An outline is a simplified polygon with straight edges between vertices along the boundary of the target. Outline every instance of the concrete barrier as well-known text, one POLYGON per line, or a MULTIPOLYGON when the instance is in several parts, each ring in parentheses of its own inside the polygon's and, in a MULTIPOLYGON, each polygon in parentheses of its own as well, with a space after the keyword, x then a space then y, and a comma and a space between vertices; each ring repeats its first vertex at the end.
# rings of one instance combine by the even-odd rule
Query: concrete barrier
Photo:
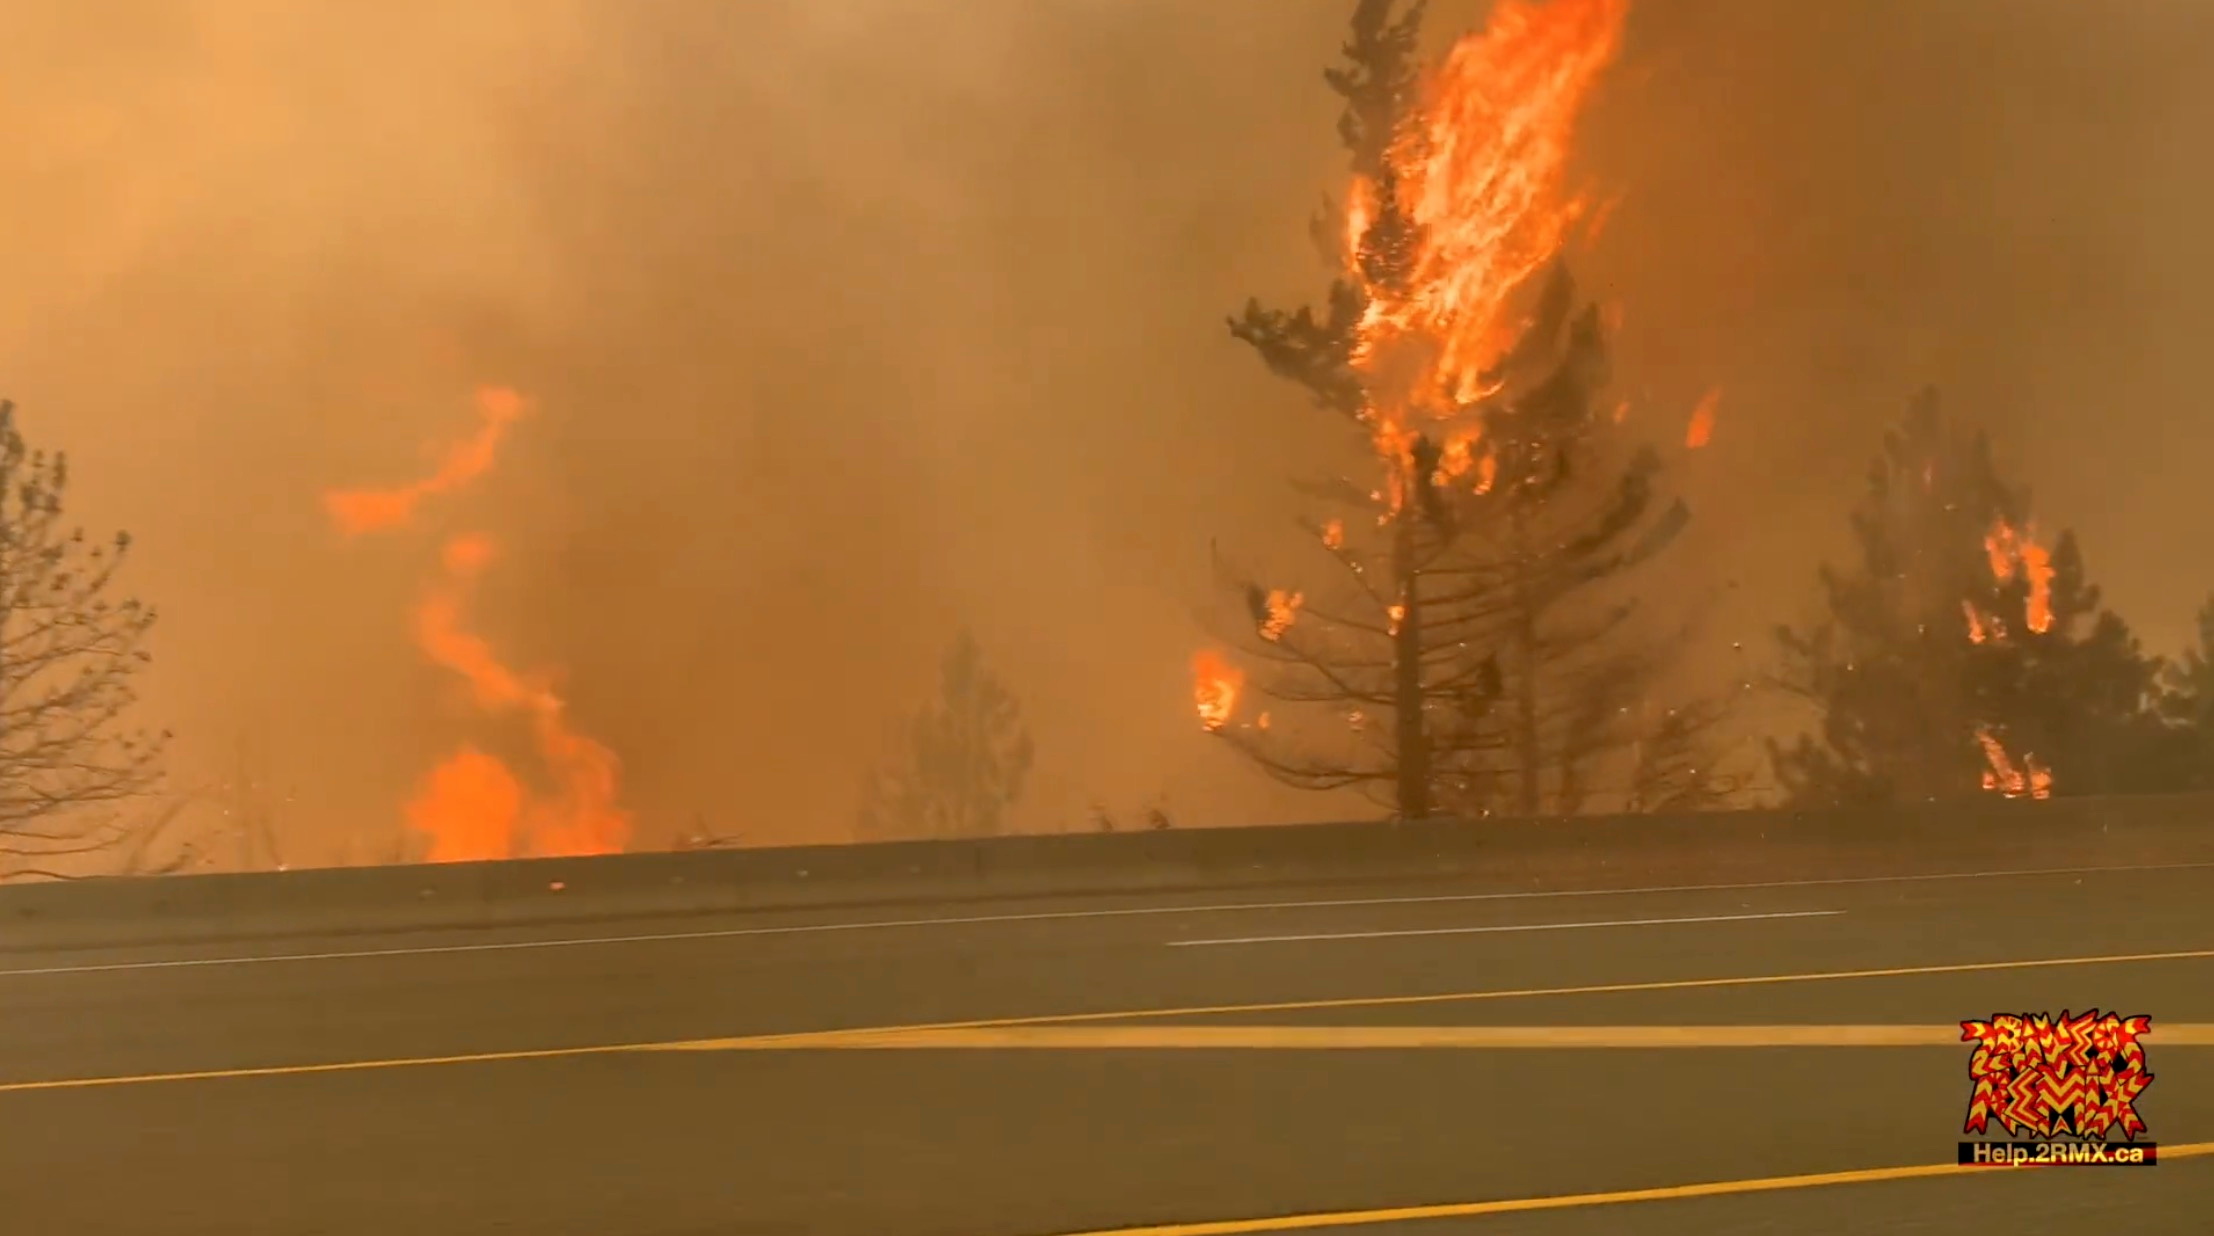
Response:
POLYGON ((1710 813, 1697 815, 1296 825, 623 855, 583 858, 94 880, 0 886, 0 949, 383 931, 784 909, 849 908, 988 899, 1446 880, 1467 891, 1629 887, 2178 862, 2214 862, 2214 795, 2024 802, 1995 799, 1879 811, 1710 813))

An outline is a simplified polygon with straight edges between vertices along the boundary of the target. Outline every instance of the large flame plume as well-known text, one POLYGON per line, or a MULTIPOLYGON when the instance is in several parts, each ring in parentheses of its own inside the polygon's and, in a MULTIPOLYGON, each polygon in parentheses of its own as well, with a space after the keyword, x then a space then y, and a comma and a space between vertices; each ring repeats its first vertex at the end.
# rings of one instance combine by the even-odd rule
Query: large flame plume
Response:
MULTIPOLYGON (((483 534, 459 534, 446 540, 436 575, 412 612, 412 634, 424 657, 466 682, 473 705, 490 717, 521 713, 553 787, 548 795, 535 794, 501 759, 467 744, 433 768, 405 809, 405 822, 429 840, 428 860, 437 862, 620 852, 631 834, 631 816, 618 805, 620 762, 610 749, 568 727, 565 705, 547 675, 521 673, 509 667, 467 621, 469 589, 497 555, 496 544, 483 534)), ((446 449, 432 475, 396 488, 335 491, 324 496, 326 509, 341 532, 349 536, 408 527, 423 499, 459 490, 493 468, 505 430, 525 415, 528 401, 512 390, 490 386, 476 393, 481 425, 473 436, 446 449)))
POLYGON ((1423 84, 1416 112, 1385 153, 1389 194, 1413 225, 1411 237, 1380 226, 1386 185, 1357 176, 1347 196, 1345 264, 1368 297, 1352 354, 1368 395, 1364 415, 1387 469, 1389 510, 1396 514, 1406 499, 1419 421, 1455 422, 1442 433, 1441 481, 1471 476, 1480 489, 1489 485, 1493 469, 1471 409, 1494 390, 1488 374, 1521 327, 1514 308, 1517 292, 1556 258, 1588 203, 1563 190, 1575 126, 1593 87, 1618 50, 1628 0, 1501 0, 1484 30, 1462 38, 1423 84), (1390 278, 1370 278, 1379 250, 1398 243, 1410 246, 1390 278))
MULTIPOLYGON (((1499 0, 1483 30, 1464 36, 1422 80, 1374 175, 1356 174, 1346 193, 1341 262, 1366 299, 1348 358, 1362 379, 1361 415, 1383 468, 1379 523, 1388 523, 1406 507, 1418 480, 1488 492, 1500 466, 1484 438, 1480 405, 1499 387, 1493 371, 1524 328, 1517 295, 1556 259, 1582 220, 1587 238, 1604 222, 1564 188, 1576 124, 1602 73, 1617 54, 1629 0, 1499 0), (1418 476, 1416 443, 1429 430, 1438 446, 1430 477, 1418 476)), ((1196 707, 1203 729, 1217 733, 1232 723, 1244 676, 1216 652, 1194 657, 1196 707)), ((1273 591, 1256 616, 1262 638, 1281 641, 1297 619, 1302 596, 1273 591)), ((1322 545, 1341 554, 1347 545, 1344 522, 1332 519, 1319 530, 1322 545)))

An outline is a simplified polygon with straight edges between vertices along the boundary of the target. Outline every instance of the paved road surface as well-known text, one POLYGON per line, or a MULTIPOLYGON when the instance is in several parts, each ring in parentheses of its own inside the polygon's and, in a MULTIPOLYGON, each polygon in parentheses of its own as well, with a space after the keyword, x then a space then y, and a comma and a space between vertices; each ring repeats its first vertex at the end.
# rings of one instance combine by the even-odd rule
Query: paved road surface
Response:
POLYGON ((1152 1226, 1177 1236, 1289 1230, 1271 1216, 1342 1213, 1328 1231, 1376 1234, 2075 1233, 2117 1219, 2142 1236, 2214 1232, 2214 1154, 2141 1169, 1989 1171, 1505 1212, 1481 1204, 1942 1163, 1953 1156, 1968 1090, 1962 1045, 1651 1048, 1676 1027, 1863 1026, 1944 1026, 1997 1012, 2105 1008, 2154 1017, 2144 1115, 2163 1146, 2214 1142, 2214 868, 1551 896, 1463 897, 1448 889, 1079 901, 915 911, 895 923, 792 914, 578 929, 285 940, 224 948, 0 955, 0 1231, 25 1236, 450 1236, 1059 1236, 1152 1226), (1502 1048, 1460 1027, 1620 1027, 1610 1048, 1502 1048), (1011 1020, 1024 1024, 840 1039, 817 1032, 1011 1020), (1393 1222, 1393 1208, 1458 1204, 1461 1215, 1393 1222), (1460 1046, 1392 1046, 1423 1027, 1460 1046), (1243 1027, 1229 1046, 1183 1028, 1243 1027))

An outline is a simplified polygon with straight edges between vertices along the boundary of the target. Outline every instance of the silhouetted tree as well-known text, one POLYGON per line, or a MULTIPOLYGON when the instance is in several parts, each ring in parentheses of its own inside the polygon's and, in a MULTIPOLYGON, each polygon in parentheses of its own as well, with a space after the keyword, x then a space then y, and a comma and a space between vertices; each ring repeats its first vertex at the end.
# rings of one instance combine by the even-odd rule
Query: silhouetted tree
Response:
POLYGON ((2178 772, 2177 779, 2190 789, 2214 789, 2214 597, 2209 597, 2197 612, 2194 642, 2177 658, 2165 665, 2162 680, 2162 712, 2169 725, 2170 755, 2178 772))
POLYGON ((167 736, 126 729, 124 717, 136 699, 135 676, 149 659, 144 645, 156 613, 136 600, 114 597, 115 583, 132 544, 125 533, 103 543, 62 522, 69 472, 65 456, 29 450, 18 426, 13 403, 0 401, 0 875, 130 844, 169 819, 142 816, 121 805, 157 786, 167 736))
POLYGON ((1725 767, 1730 750, 1719 734, 1731 714, 1726 700, 1706 697, 1659 708, 1657 717, 1645 717, 1635 744, 1627 811, 1676 813, 1719 809, 1732 804, 1748 787, 1748 776, 1725 767))
POLYGON ((984 666, 981 649, 966 631, 954 640, 942 662, 939 699, 911 718, 893 764, 872 776, 866 790, 858 832, 866 839, 973 837, 1003 832, 1006 812, 1018 801, 1035 753, 1015 696, 984 666))
POLYGON ((1924 391, 1886 439, 1851 519, 1858 559, 1850 570, 1820 569, 1823 617, 1806 630, 1778 629, 1783 685, 1815 706, 1819 729, 1788 747, 1770 743, 1776 773, 1793 801, 1803 804, 1868 804, 1930 800, 1991 790, 2024 795, 2105 793, 2172 788, 2177 773, 2155 700, 2159 667, 2086 579, 2081 551, 2072 533, 2061 531, 2048 554, 2034 538, 2028 493, 1999 477, 1985 435, 1960 428, 1943 416, 1934 392, 1924 391))
POLYGON ((1417 118, 1419 4, 1396 16, 1388 0, 1364 0, 1356 8, 1343 66, 1324 75, 1344 103, 1339 126, 1362 205, 1323 309, 1274 310, 1251 301, 1229 327, 1277 375, 1303 388, 1315 405, 1350 421, 1364 440, 1358 473, 1299 487, 1327 513, 1303 525, 1327 562, 1295 585, 1217 562, 1238 611, 1220 633, 1256 672, 1209 664, 1202 669, 1201 720, 1282 782, 1310 790, 1363 789, 1404 819, 1453 812, 1576 810, 1592 788, 1593 764, 1613 756, 1625 780, 1641 701, 1670 657, 1620 585, 1622 575, 1673 541, 1689 512, 1658 493, 1659 459, 1597 407, 1608 374, 1599 312, 1579 305, 1565 267, 1536 282, 1526 330, 1463 389, 1407 389, 1423 362, 1389 354, 1375 335, 1378 307, 1410 294, 1424 237, 1392 154, 1417 118), (1260 697, 1241 708, 1228 703, 1244 691, 1260 697))

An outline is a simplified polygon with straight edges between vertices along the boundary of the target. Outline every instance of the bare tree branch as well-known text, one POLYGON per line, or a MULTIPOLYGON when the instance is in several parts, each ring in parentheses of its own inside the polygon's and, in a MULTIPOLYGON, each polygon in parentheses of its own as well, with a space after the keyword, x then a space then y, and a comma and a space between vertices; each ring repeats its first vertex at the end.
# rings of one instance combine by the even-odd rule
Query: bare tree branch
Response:
POLYGON ((133 830, 91 820, 84 808, 141 797, 158 785, 168 735, 125 729, 122 720, 136 702, 135 676, 150 661, 145 642, 157 615, 139 601, 112 595, 132 544, 126 533, 101 543, 62 523, 69 474, 66 456, 30 450, 21 434, 12 403, 0 401, 0 852, 16 856, 86 853, 120 844, 133 830))

